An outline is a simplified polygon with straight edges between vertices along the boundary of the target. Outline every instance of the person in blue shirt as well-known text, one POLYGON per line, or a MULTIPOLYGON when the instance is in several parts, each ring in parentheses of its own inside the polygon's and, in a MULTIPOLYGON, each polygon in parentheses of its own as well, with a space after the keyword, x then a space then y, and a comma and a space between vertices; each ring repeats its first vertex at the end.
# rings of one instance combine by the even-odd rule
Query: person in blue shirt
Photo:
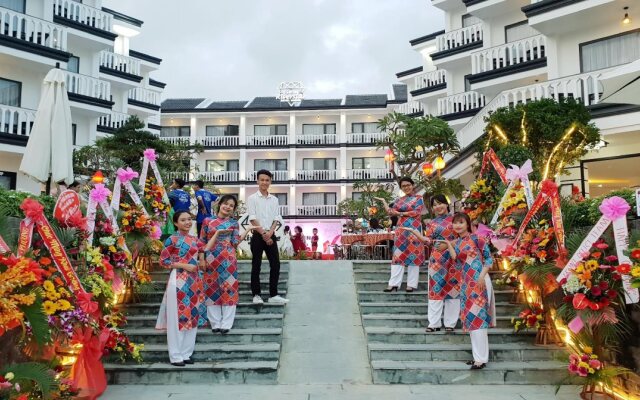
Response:
POLYGON ((168 196, 175 213, 179 211, 190 211, 191 201, 190 194, 183 189, 185 182, 184 180, 179 178, 175 178, 170 186, 171 191, 168 196))
POLYGON ((195 196, 198 204, 198 212, 196 217, 198 236, 199 236, 204 221, 208 218, 212 217, 212 205, 217 201, 217 196, 204 188, 204 183, 202 180, 198 180, 193 183, 193 188, 195 192, 195 196))

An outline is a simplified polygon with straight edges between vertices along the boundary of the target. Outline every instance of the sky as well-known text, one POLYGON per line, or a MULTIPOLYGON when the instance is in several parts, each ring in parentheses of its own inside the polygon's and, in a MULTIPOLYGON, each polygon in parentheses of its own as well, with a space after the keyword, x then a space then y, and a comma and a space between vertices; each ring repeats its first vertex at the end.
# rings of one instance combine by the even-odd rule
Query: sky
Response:
POLYGON ((163 98, 210 98, 216 100, 247 100, 259 96, 276 96, 278 84, 287 81, 302 81, 305 87, 305 98, 341 98, 348 94, 390 93, 392 84, 397 82, 395 73, 421 65, 420 55, 410 48, 409 40, 440 30, 443 26, 443 13, 431 5, 431 0, 183 0, 179 2, 172 0, 103 0, 103 6, 144 21, 141 34, 131 39, 130 48, 163 59, 160 69, 152 73, 152 78, 167 83, 163 98))

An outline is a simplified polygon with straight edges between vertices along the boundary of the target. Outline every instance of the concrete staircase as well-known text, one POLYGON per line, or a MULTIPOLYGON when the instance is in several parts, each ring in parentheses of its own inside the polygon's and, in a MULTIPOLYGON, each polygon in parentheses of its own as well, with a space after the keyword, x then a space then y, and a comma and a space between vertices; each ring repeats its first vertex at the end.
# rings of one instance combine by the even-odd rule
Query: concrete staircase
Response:
MULTIPOLYGON (((253 305, 250 289, 250 262, 240 260, 238 264, 240 285, 240 300, 233 328, 227 335, 213 334, 208 326, 199 329, 193 359, 197 363, 183 367, 174 367, 169 364, 166 343, 166 332, 154 330, 156 320, 168 275, 168 271, 160 270, 151 273, 153 281, 160 283, 158 291, 150 293, 138 303, 128 305, 124 307, 128 322, 125 331, 133 342, 145 344, 142 354, 144 360, 143 364, 127 363, 105 363, 108 384, 180 384, 187 383, 200 384, 223 383, 235 384, 248 383, 259 383, 276 384, 282 338, 285 305, 265 304, 261 306, 253 305)), ((286 295, 289 264, 283 261, 281 268, 279 290, 281 295, 286 295)), ((261 275, 262 292, 265 299, 268 295, 269 265, 264 259, 261 275)))
POLYGON ((485 369, 472 372, 464 362, 472 359, 469 335, 458 328, 454 333, 441 332, 426 334, 424 330, 427 325, 427 311, 426 270, 421 271, 419 291, 406 293, 403 286, 399 292, 383 293, 389 278, 389 263, 368 262, 354 262, 353 267, 360 308, 367 341, 374 383, 435 384, 554 384, 566 377, 566 365, 556 360, 563 350, 557 347, 542 347, 534 345, 535 332, 514 334, 509 321, 520 312, 520 305, 510 303, 513 291, 495 287, 498 321, 498 327, 489 330, 490 361, 485 369))

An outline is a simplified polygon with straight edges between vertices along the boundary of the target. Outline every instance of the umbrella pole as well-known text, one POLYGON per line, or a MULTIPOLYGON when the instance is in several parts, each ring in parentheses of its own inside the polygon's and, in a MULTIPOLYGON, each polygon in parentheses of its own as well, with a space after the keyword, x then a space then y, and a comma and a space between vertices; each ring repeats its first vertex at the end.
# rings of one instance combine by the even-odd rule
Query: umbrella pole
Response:
POLYGON ((49 174, 48 178, 45 185, 45 193, 46 195, 50 195, 51 189, 51 174, 49 174))

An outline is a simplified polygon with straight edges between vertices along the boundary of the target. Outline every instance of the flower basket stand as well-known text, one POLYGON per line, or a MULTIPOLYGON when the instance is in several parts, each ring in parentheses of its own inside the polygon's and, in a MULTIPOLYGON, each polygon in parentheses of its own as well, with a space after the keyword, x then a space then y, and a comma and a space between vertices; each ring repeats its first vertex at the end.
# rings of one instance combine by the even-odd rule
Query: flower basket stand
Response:
POLYGON ((601 400, 616 399, 613 395, 603 390, 601 386, 588 384, 589 385, 585 385, 580 393, 580 399, 587 400, 601 400))
POLYGON ((537 332, 535 341, 535 345, 543 346, 547 346, 551 345, 556 346, 564 346, 564 341, 561 337, 548 311, 544 313, 544 320, 540 323, 540 327, 537 332))

